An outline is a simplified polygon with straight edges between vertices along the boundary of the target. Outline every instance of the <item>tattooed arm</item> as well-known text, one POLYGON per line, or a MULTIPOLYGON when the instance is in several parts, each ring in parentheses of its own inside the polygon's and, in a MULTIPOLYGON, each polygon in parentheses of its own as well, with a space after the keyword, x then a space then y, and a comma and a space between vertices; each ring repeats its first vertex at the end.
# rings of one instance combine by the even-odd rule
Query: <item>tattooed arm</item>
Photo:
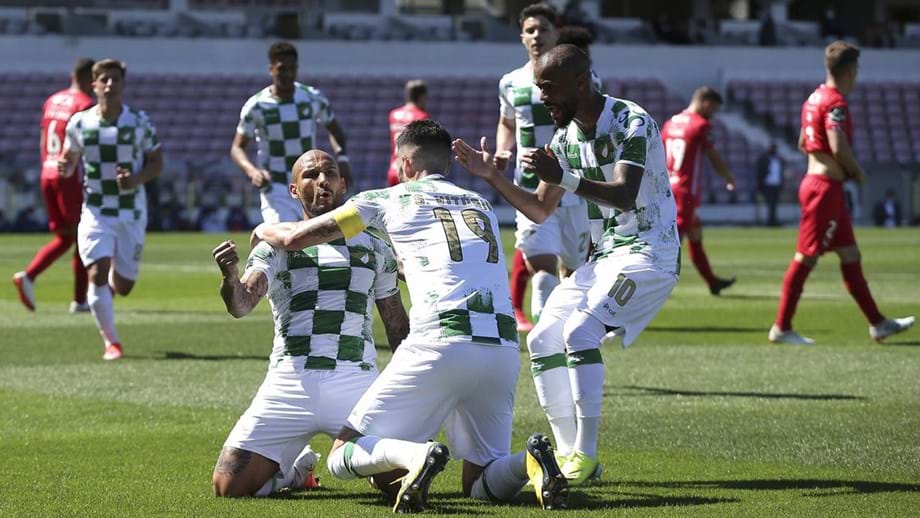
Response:
POLYGON ((402 302, 400 294, 397 292, 396 294, 376 301, 376 305, 385 329, 391 351, 395 351, 398 346, 409 334, 409 319, 402 302))
POLYGON ((261 237, 268 243, 274 247, 289 250, 300 250, 304 248, 328 242, 343 237, 343 234, 331 213, 294 224, 288 223, 280 223, 262 226, 261 237))
POLYGON ((236 318, 240 318, 250 313, 267 292, 268 288, 268 280, 264 273, 257 271, 251 271, 242 278, 238 279, 238 269, 239 257, 236 251, 236 245, 231 241, 225 241, 213 250, 213 255, 218 265, 222 275, 220 294, 229 313, 236 318))

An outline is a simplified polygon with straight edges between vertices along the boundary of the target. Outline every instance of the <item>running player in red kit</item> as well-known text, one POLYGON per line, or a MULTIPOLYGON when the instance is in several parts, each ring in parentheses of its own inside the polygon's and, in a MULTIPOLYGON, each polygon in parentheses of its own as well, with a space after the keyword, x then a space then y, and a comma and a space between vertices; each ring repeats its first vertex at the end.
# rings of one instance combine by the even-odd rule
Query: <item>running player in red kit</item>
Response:
POLYGON ((820 256, 828 250, 838 253, 844 284, 868 320, 870 337, 877 341, 907 329, 915 323, 915 316, 888 320, 878 310, 862 272, 860 251, 856 243, 851 221, 844 200, 843 182, 849 178, 861 183, 866 175, 854 157, 850 143, 852 136, 852 123, 844 96, 855 87, 860 49, 844 41, 835 41, 825 48, 826 81, 803 104, 799 147, 808 157, 808 172, 800 185, 799 196, 802 211, 796 253, 786 272, 776 321, 770 329, 768 336, 770 342, 803 345, 813 344, 814 340, 802 336, 792 330, 792 319, 806 279, 820 256))
POLYGON ((400 132, 410 123, 417 120, 425 120, 431 118, 425 110, 427 99, 427 84, 421 80, 409 80, 405 86, 405 96, 406 104, 390 111, 389 116, 389 124, 391 140, 391 161, 387 176, 388 186, 393 186, 399 183, 399 179, 397 171, 396 150, 395 141, 400 132))
POLYGON ((667 164, 671 186, 677 206, 677 224, 681 240, 685 237, 689 240, 689 255, 697 270, 707 283, 712 294, 719 295, 722 290, 734 284, 735 278, 724 279, 714 276, 702 244, 702 225, 696 212, 700 202, 700 182, 702 159, 704 153, 716 173, 725 180, 728 191, 734 190, 734 178, 727 165, 713 146, 710 135, 711 129, 710 121, 723 103, 721 95, 709 86, 702 86, 694 92, 690 104, 685 110, 666 121, 660 132, 665 145, 667 164))
MULTIPOLYGON (((44 102, 41 124, 41 171, 40 186, 46 205, 50 231, 56 236, 38 251, 26 269, 14 274, 13 281, 18 291, 20 300, 28 310, 35 311, 34 280, 75 243, 77 225, 80 219, 83 197, 82 179, 78 173, 64 179, 58 172, 58 163, 63 147, 65 130, 69 120, 73 114, 87 109, 95 103, 91 96, 93 60, 84 58, 77 61, 71 73, 71 86, 54 94, 44 102)), ((74 296, 70 306, 70 313, 90 311, 86 301, 88 284, 86 270, 75 248, 72 264, 75 279, 74 296)))

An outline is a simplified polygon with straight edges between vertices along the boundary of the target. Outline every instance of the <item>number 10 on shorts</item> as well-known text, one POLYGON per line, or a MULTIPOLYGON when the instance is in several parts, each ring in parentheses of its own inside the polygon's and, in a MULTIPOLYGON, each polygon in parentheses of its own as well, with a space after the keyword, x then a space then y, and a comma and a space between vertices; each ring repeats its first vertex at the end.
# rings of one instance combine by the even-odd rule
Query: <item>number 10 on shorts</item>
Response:
POLYGON ((626 305, 627 302, 631 299, 635 292, 637 287, 636 283, 621 273, 617 277, 616 281, 608 293, 608 296, 613 298, 621 307, 626 305))

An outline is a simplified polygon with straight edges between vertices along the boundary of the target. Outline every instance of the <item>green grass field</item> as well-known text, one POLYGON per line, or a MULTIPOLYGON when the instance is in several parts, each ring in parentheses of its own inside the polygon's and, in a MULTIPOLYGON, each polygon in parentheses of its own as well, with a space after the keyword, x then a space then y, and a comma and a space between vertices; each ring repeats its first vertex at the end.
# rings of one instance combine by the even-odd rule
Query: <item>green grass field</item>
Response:
MULTIPOLYGON (((794 248, 794 230, 707 229, 706 242, 716 273, 739 276, 739 283, 720 298, 712 298, 685 256, 683 278, 662 312, 629 351, 608 347, 604 352, 607 371, 600 447, 606 474, 601 485, 572 491, 571 514, 614 514, 626 516, 902 516, 920 514, 920 327, 879 346, 868 340, 866 323, 841 283, 836 257, 827 257, 809 279, 796 321, 797 329, 819 341, 816 347, 769 346, 765 334, 775 314, 781 280, 794 248)), ((272 331, 267 302, 239 322, 226 315, 217 293, 219 277, 209 252, 225 235, 149 235, 140 281, 129 298, 116 298, 116 314, 127 357, 116 363, 103 363, 101 341, 90 316, 66 313, 72 290, 68 260, 58 263, 37 281, 38 312, 29 315, 20 305, 9 281, 0 293, 0 439, 4 458, 0 476, 0 516, 348 516, 389 514, 384 502, 363 482, 341 483, 320 468, 323 490, 266 499, 219 500, 211 496, 210 473, 224 438, 257 389, 266 369, 272 331)), ((881 309, 890 316, 920 315, 920 231, 859 229, 866 274, 881 309)), ((460 495, 460 464, 455 462, 434 482, 430 513, 447 514, 526 515, 536 512, 534 495, 523 493, 515 504, 500 506, 468 501, 460 495)), ((533 431, 549 431, 525 367, 519 377, 514 436, 515 448, 533 431)), ((46 236, 0 235, 0 270, 10 274, 22 268, 46 236)), ((326 452, 329 439, 315 440, 315 450, 326 452)), ((513 242, 505 230, 506 248, 513 242)))

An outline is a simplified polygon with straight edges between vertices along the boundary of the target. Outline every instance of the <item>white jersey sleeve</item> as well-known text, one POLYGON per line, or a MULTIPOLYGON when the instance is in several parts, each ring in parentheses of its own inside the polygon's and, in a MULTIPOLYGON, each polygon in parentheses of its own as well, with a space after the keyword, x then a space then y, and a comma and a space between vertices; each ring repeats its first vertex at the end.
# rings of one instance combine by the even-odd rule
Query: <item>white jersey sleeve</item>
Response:
POLYGON ((152 121, 145 111, 139 111, 138 124, 143 132, 141 139, 140 146, 141 151, 145 153, 158 149, 160 146, 156 129, 152 121))
POLYGON ((314 95, 314 110, 316 123, 323 126, 327 126, 335 120, 335 116, 328 98, 318 90, 314 89, 312 91, 314 95))
POLYGON ((82 114, 85 112, 79 112, 71 117, 66 126, 65 135, 64 148, 65 152, 75 152, 82 153, 84 149, 81 137, 82 133, 79 128, 82 120, 82 114))
POLYGON ((266 276, 270 283, 274 277, 277 270, 277 263, 281 254, 265 241, 262 241, 255 246, 250 253, 247 260, 244 278, 256 272, 262 273, 266 276))
POLYGON ((255 101, 257 96, 253 96, 241 107, 240 120, 237 127, 236 132, 250 139, 255 138, 256 125, 255 112, 257 109, 258 103, 255 101))
POLYGON ((513 102, 513 93, 511 87, 511 80, 508 75, 502 77, 499 83, 499 85, 500 117, 507 119, 515 119, 515 112, 513 102))

